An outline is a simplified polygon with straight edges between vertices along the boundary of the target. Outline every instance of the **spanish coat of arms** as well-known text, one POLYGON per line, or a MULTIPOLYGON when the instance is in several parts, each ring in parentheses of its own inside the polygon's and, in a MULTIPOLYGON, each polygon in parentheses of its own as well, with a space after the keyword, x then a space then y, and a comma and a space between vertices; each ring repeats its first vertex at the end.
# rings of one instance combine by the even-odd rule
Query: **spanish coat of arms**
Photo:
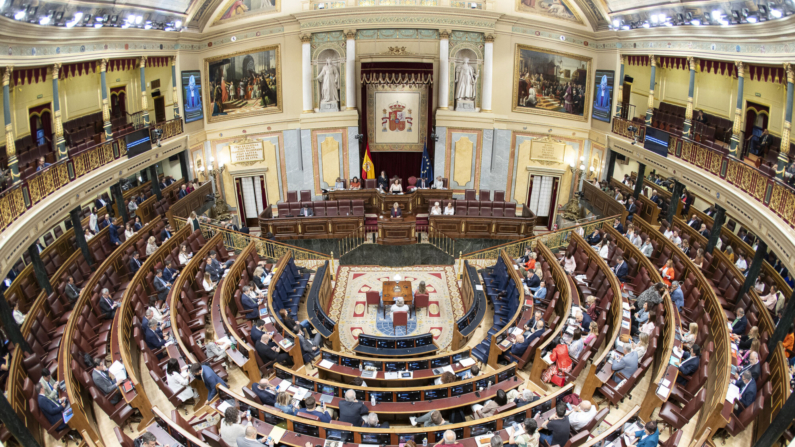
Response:
POLYGON ((400 102, 396 102, 388 105, 388 110, 383 108, 382 125, 382 132, 393 131, 401 131, 412 132, 412 123, 413 119, 411 115, 411 109, 406 110, 406 105, 400 102))

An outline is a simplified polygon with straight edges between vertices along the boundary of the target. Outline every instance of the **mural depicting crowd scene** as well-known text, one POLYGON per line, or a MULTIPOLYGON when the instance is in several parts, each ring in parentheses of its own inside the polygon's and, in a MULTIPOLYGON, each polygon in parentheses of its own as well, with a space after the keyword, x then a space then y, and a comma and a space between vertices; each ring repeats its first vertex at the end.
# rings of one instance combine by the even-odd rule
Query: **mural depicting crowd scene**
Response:
POLYGON ((222 23, 226 21, 238 19, 245 16, 254 15, 258 13, 275 12, 279 10, 278 0, 232 0, 227 3, 222 14, 216 19, 215 24, 222 23))
POLYGON ((581 59, 556 53, 551 53, 520 46, 516 63, 518 78, 515 82, 516 97, 514 107, 514 111, 530 111, 535 110, 546 114, 557 113, 584 117, 587 106, 587 100, 589 59, 581 59))
POLYGON ((278 47, 273 47, 266 50, 216 59, 208 62, 209 84, 211 116, 215 117, 231 115, 245 115, 274 112, 281 110, 280 97, 278 47))

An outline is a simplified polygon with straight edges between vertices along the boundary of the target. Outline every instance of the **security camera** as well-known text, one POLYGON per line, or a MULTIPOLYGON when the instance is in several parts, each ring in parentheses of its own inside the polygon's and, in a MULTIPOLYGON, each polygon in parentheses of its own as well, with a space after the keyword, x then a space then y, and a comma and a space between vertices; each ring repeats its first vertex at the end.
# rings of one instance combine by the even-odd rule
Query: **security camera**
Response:
POLYGON ((161 129, 158 128, 153 130, 153 133, 155 137, 156 141, 157 147, 161 147, 162 129, 161 129))

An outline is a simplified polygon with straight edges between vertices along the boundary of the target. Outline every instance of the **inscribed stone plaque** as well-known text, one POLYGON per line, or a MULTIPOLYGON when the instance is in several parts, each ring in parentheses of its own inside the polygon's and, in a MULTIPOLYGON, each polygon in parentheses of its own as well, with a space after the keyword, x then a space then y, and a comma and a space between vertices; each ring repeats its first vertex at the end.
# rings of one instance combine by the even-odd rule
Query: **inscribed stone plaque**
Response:
POLYGON ((550 161, 558 163, 563 163, 565 151, 565 144, 549 141, 543 141, 533 140, 531 144, 531 160, 550 161))
POLYGON ((264 149, 262 141, 254 141, 249 140, 236 143, 230 144, 230 161, 232 164, 245 163, 250 163, 262 161, 264 160, 264 149))

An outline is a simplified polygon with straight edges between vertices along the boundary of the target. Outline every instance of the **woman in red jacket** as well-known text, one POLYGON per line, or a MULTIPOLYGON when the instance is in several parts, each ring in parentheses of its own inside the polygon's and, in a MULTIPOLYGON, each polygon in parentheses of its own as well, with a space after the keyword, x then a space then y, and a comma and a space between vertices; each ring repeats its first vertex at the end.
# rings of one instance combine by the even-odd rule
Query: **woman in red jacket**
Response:
MULTIPOLYGON (((543 372, 542 377, 543 382, 547 383, 551 382, 554 376, 564 377, 564 373, 570 372, 572 365, 572 361, 568 353, 568 346, 562 343, 559 337, 556 337, 553 341, 554 348, 551 353, 550 358, 554 363, 551 365, 543 372)), ((555 383, 561 386, 565 383, 565 379, 561 382, 555 383)))

